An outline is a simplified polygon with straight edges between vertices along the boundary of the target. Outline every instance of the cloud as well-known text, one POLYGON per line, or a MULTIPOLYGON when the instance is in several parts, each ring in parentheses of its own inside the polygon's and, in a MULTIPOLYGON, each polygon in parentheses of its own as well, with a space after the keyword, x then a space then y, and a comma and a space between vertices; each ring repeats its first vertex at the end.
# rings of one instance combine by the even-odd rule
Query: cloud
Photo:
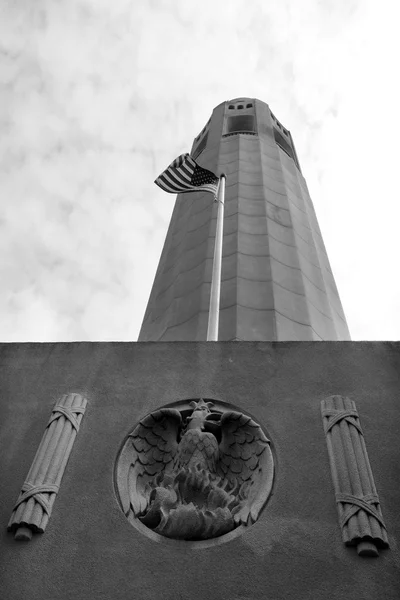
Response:
POLYGON ((393 190, 397 168, 395 142, 398 129, 398 97, 394 92, 395 22, 384 9, 369 2, 246 2, 240 0, 224 3, 206 0, 201 4, 172 0, 148 2, 76 0, 62 4, 43 0, 30 5, 24 2, 7 3, 0 26, 3 58, 0 76, 3 86, 0 149, 4 158, 1 168, 3 212, 0 228, 1 326, 4 340, 136 339, 174 202, 153 185, 154 178, 176 156, 187 149, 219 102, 245 94, 265 100, 293 134, 305 177, 308 182, 351 328, 359 337, 378 337, 381 326, 386 337, 400 336, 399 318, 371 320, 381 302, 393 311, 399 295, 390 254, 396 255, 396 226, 397 204, 393 190), (379 36, 379 44, 371 35, 383 22, 393 33, 379 36), (360 293, 366 308, 360 312, 360 293), (384 106, 385 118, 377 115, 384 106))

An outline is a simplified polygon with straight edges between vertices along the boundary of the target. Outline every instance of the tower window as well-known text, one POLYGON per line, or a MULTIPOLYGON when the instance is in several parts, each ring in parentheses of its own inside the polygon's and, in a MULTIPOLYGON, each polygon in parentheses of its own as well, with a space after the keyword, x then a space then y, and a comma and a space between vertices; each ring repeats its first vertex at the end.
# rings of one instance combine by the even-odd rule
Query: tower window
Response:
POLYGON ((299 168, 299 166, 294 152, 292 147, 279 131, 274 128, 274 137, 277 144, 287 155, 293 159, 298 168, 299 168))
POLYGON ((252 105, 254 104, 250 103, 246 105, 246 108, 250 108, 254 106, 252 105))
POLYGON ((228 109, 229 108, 230 109, 234 109, 235 108, 234 105, 229 105, 228 109))
POLYGON ((208 135, 208 131, 205 136, 203 138, 199 143, 195 149, 194 149, 192 157, 195 158, 197 158, 205 148, 207 143, 208 135))
POLYGON ((237 109, 238 108, 239 109, 243 109, 244 108, 243 105, 238 105, 237 109))
POLYGON ((256 133, 255 120, 254 115, 242 115, 240 116, 236 116, 228 117, 226 129, 226 134, 239 133, 256 133))

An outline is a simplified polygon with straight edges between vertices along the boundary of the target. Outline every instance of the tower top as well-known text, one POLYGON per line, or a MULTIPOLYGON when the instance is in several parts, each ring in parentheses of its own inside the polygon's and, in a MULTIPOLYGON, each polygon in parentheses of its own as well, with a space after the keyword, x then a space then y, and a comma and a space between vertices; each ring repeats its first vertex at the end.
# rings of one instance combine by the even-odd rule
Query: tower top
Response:
POLYGON ((233 135, 243 134, 261 137, 267 137, 273 136, 276 143, 293 161, 300 172, 301 171, 293 139, 290 132, 275 116, 266 103, 255 98, 240 97, 231 100, 227 100, 215 107, 211 116, 201 131, 194 140, 191 152, 192 157, 197 159, 204 150, 218 141, 215 132, 219 131, 217 124, 222 123, 222 138, 233 135), (209 137, 210 129, 215 133, 209 137))

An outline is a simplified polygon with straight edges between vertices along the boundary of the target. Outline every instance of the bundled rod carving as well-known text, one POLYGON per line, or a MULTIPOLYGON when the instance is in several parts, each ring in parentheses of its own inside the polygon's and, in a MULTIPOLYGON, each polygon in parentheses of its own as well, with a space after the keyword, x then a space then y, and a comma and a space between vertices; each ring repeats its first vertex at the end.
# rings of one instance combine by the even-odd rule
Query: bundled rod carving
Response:
POLYGON ((86 407, 87 400, 79 394, 69 394, 61 397, 56 403, 29 472, 13 510, 8 526, 8 530, 15 532, 15 540, 28 541, 32 538, 32 532, 43 533, 47 525, 66 465, 86 407))
POLYGON ((383 519, 376 488, 355 403, 347 397, 337 396, 332 396, 322 401, 321 408, 336 499, 340 524, 343 540, 346 545, 356 545, 358 554, 362 556, 379 556, 378 548, 385 548, 389 547, 386 529, 383 519))

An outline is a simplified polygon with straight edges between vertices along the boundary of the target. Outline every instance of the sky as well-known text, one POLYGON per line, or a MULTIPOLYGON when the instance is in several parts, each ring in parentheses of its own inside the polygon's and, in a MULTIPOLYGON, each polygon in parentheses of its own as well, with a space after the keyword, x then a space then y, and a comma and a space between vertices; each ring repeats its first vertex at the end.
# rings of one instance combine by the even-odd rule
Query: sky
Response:
POLYGON ((201 0, 68 0, 0 0, 0 341, 136 341, 176 198, 155 187, 153 180, 178 155, 187 151, 218 103, 238 97, 258 98, 269 104, 276 117, 291 131, 313 202, 353 340, 400 340, 399 216, 400 212, 399 184, 400 86, 398 73, 400 8, 394 0, 201 0))

